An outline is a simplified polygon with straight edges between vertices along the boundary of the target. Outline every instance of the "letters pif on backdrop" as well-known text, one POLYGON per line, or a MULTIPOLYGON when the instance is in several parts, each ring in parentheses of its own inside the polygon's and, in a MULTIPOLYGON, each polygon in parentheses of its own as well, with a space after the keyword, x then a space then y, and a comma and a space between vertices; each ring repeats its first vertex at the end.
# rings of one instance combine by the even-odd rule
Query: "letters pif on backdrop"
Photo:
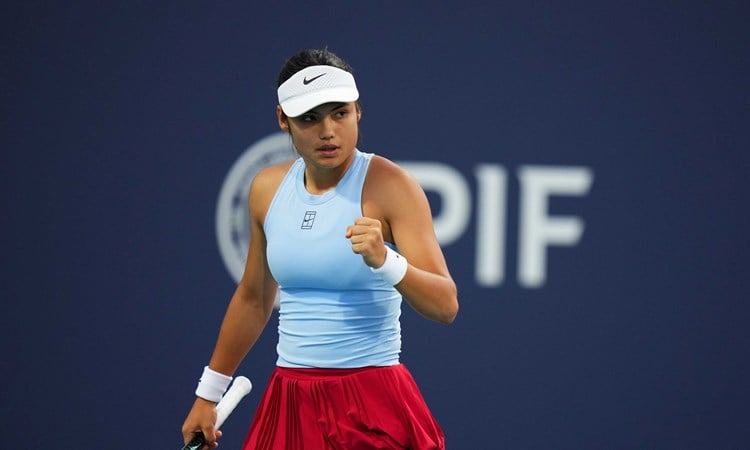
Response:
MULTIPOLYGON (((592 169, 581 166, 551 166, 525 165, 519 167, 516 174, 520 185, 519 201, 518 264, 517 282, 525 288, 543 288, 549 270, 546 256, 548 246, 574 246, 578 244, 586 226, 581 218, 573 216, 550 216, 548 207, 551 196, 583 197, 589 193, 594 177, 592 169)), ((286 133, 274 133, 252 145, 236 161, 225 178, 218 200, 216 218, 216 232, 219 249, 230 276, 237 282, 241 278, 250 237, 247 209, 247 196, 253 177, 263 168, 298 157, 286 133)), ((500 286, 505 278, 507 222, 508 173, 501 164, 483 163, 475 166, 474 173, 477 182, 474 277, 479 286, 489 288, 500 286)), ((439 242, 443 247, 453 243, 466 234, 471 217, 472 194, 465 177, 460 171, 445 163, 436 161, 395 161, 414 176, 424 190, 440 196, 441 206, 439 213, 433 217, 435 231, 439 242)))

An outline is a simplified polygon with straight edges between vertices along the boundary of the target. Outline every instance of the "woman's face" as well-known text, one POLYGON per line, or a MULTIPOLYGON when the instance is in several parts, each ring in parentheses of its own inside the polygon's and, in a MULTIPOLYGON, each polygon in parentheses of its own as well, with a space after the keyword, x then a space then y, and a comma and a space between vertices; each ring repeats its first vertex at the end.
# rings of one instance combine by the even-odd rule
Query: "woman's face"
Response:
POLYGON ((353 155, 358 139, 358 123, 361 115, 355 102, 343 103, 334 102, 321 105, 299 116, 292 118, 286 117, 279 106, 277 113, 280 127, 291 134, 293 144, 308 166, 312 165, 319 168, 337 168, 343 164, 347 167, 353 155))

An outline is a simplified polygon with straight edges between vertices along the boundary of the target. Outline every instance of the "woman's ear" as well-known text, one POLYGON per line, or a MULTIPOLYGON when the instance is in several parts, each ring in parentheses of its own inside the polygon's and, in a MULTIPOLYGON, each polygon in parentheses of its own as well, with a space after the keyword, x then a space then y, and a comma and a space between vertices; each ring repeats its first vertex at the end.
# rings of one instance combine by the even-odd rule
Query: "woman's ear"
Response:
POLYGON ((289 132, 289 125, 288 118, 281 108, 281 106, 277 104, 277 114, 278 122, 280 129, 286 132, 289 132))

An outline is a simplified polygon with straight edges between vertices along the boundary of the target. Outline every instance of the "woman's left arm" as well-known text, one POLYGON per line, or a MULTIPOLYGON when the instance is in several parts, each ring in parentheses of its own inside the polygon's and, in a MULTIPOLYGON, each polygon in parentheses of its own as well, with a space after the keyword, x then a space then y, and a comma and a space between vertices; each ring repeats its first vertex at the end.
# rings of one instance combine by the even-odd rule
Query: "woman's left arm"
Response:
POLYGON ((412 308, 428 319, 447 324, 453 322, 458 312, 457 288, 450 274, 443 254, 435 235, 429 203, 425 194, 418 182, 402 168, 384 158, 374 156, 369 169, 363 197, 363 210, 376 209, 384 223, 364 217, 356 227, 376 228, 367 233, 371 239, 364 241, 363 251, 358 251, 353 241, 354 251, 363 255, 366 263, 372 267, 380 267, 385 259, 384 235, 392 240, 401 255, 406 258, 408 264, 405 276, 395 286, 412 308), (367 207, 374 204, 374 208, 367 207))

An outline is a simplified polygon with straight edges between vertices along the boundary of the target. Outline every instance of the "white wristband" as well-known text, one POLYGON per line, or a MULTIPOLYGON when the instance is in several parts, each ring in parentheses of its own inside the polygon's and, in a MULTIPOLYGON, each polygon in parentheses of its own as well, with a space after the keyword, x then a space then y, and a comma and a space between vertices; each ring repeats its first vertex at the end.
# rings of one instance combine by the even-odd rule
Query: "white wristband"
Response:
POLYGON ((380 275, 384 281, 391 285, 397 285, 404 277, 408 267, 408 263, 405 257, 404 257, 386 245, 386 256, 384 264, 378 268, 371 268, 372 272, 380 275))
POLYGON ((197 387, 195 394, 199 397, 217 403, 222 397, 233 378, 215 371, 214 371, 207 366, 206 365, 197 387))

